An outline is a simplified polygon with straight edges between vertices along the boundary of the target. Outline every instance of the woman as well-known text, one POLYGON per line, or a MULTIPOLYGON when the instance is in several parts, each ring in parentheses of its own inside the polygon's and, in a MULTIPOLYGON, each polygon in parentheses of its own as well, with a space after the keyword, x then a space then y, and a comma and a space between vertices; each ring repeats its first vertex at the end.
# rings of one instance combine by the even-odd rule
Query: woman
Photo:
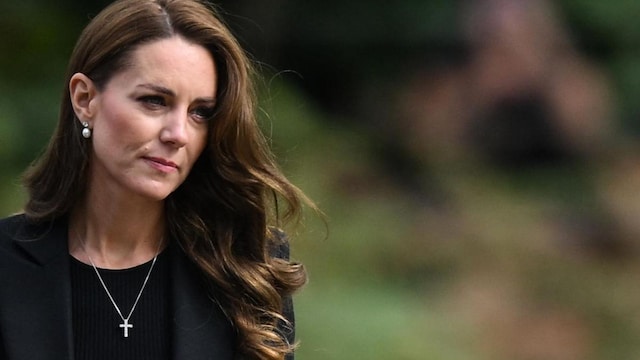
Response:
POLYGON ((0 221, 0 359, 292 359, 294 328, 290 295, 307 281, 303 266, 288 261, 288 246, 281 233, 270 226, 297 215, 306 197, 280 173, 256 124, 250 64, 234 37, 210 9, 194 0, 119 0, 102 11, 83 31, 71 56, 58 125, 46 152, 28 171, 24 179, 29 196, 25 213, 0 221), (286 201, 286 213, 278 214, 277 199, 286 201))

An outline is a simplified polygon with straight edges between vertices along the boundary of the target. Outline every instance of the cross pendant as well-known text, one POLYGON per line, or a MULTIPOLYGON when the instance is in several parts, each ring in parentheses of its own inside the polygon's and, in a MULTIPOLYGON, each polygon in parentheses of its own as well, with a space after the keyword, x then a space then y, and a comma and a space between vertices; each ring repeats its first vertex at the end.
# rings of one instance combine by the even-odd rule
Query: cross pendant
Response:
POLYGON ((128 323, 129 319, 123 319, 124 323, 120 324, 119 327, 122 328, 123 328, 123 335, 126 339, 129 335, 128 330, 130 329, 128 328, 133 328, 133 325, 128 323))

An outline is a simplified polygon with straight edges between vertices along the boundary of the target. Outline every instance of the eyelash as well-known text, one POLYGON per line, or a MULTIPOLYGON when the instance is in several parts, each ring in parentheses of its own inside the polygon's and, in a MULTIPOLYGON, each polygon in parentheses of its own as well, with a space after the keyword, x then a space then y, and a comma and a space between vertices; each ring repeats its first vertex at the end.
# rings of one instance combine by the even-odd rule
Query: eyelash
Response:
POLYGON ((166 102, 164 98, 160 96, 152 95, 148 95, 150 96, 143 96, 139 98, 140 101, 150 106, 165 106, 166 102))
MULTIPOLYGON (((146 96, 141 96, 138 100, 143 103, 148 107, 153 108, 163 107, 167 105, 166 100, 162 96, 154 95, 148 95, 146 96)), ((205 122, 210 120, 214 114, 214 108, 205 106, 198 106, 189 112, 199 119, 198 120, 205 122)))
POLYGON ((203 121, 208 121, 212 119, 214 115, 214 108, 212 107, 201 106, 195 108, 190 112, 203 121))

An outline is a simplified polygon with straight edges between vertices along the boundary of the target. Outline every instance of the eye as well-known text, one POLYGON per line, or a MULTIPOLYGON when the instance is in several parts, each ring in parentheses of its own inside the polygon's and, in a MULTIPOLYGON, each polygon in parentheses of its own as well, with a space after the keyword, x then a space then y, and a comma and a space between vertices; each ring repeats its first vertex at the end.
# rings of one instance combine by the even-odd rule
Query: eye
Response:
POLYGON ((191 112, 191 113, 196 119, 196 120, 205 122, 210 120, 213 117, 214 113, 214 107, 210 106, 198 106, 194 108, 193 108, 191 112))
POLYGON ((154 95, 146 95, 148 96, 143 96, 137 99, 141 102, 149 107, 154 108, 159 107, 166 106, 166 102, 164 98, 162 96, 154 95))

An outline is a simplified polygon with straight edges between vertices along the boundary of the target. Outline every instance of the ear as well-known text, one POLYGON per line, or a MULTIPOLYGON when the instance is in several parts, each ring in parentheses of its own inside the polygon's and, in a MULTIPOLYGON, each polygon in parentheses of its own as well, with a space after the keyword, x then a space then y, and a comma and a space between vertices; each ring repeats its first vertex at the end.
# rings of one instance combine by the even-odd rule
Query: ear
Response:
POLYGON ((95 85, 91 79, 82 73, 75 73, 71 78, 69 84, 70 98, 75 113, 78 120, 85 122, 90 122, 95 115, 95 101, 98 91, 95 85))

